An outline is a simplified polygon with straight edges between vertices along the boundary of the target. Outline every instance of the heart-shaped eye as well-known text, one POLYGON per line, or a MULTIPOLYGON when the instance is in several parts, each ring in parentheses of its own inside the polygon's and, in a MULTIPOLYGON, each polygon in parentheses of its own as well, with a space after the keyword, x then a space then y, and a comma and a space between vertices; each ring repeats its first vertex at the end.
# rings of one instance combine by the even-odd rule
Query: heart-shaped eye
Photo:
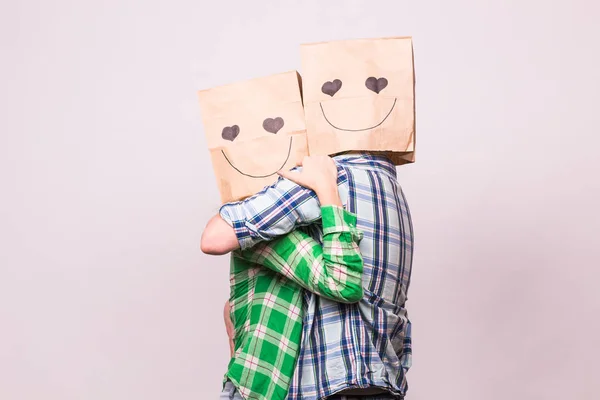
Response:
POLYGON ((342 85, 342 81, 338 79, 334 79, 336 80, 325 82, 322 87, 322 92, 333 97, 340 89, 342 85))
POLYGON ((386 78, 382 77, 378 79, 374 77, 370 77, 366 80, 365 84, 368 89, 378 94, 388 85, 388 82, 386 78))
POLYGON ((267 131, 271 133, 276 134, 284 125, 284 121, 281 117, 280 117, 273 118, 268 118, 263 121, 263 128, 267 131))
POLYGON ((234 125, 232 126, 223 128, 222 133, 222 138, 226 140, 232 141, 239 135, 240 129, 238 125, 234 125))

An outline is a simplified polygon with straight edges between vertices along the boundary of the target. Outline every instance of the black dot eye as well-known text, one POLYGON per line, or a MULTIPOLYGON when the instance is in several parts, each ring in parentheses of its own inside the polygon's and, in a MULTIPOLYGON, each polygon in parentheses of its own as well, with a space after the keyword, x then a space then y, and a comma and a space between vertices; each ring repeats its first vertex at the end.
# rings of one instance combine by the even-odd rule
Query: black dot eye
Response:
POLYGON ((231 125, 233 126, 228 126, 222 129, 222 138, 226 140, 232 141, 239 135, 240 129, 238 125, 231 125))
POLYGON ((365 86, 370 90, 378 94, 388 85, 388 80, 384 77, 378 78, 378 79, 374 77, 368 77, 365 83, 365 86))
POLYGON ((284 126, 284 121, 281 117, 277 117, 275 118, 268 118, 263 121, 263 128, 268 132, 275 134, 284 126))
POLYGON ((339 91, 342 85, 342 81, 338 79, 334 79, 333 81, 328 81, 324 83, 321 89, 323 93, 324 93, 331 96, 332 97, 339 91))

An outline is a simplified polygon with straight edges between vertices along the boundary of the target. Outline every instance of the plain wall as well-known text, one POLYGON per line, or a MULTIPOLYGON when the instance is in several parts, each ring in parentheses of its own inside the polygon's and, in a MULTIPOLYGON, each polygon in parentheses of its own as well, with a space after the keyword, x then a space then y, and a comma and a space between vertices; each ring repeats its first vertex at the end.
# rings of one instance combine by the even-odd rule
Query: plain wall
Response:
POLYGON ((414 364, 409 374, 409 400, 598 399, 599 393, 600 322, 599 199, 600 100, 598 2, 586 1, 372 1, 244 1, 24 0, 0 3, 0 400, 115 400, 216 399, 229 356, 221 310, 228 295, 228 258, 201 255, 198 242, 205 222, 217 211, 219 200, 202 129, 195 90, 299 67, 299 43, 329 40, 404 35, 414 36, 417 83, 417 164, 399 168, 399 179, 409 200, 415 228, 416 250, 408 307, 414 330, 414 364))

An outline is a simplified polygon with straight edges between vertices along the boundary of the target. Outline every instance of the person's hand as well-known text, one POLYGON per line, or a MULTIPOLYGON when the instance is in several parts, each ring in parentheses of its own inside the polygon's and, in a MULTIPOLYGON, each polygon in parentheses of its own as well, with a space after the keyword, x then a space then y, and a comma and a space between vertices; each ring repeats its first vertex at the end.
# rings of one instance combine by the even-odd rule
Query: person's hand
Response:
POLYGON ((337 169, 334 160, 327 156, 305 156, 302 162, 302 170, 298 171, 292 171, 282 170, 278 172, 279 175, 296 183, 302 186, 313 190, 317 195, 322 206, 323 205, 332 204, 341 205, 341 201, 339 197, 337 185, 337 169))
POLYGON ((226 301, 224 309, 224 319, 226 331, 228 336, 230 351, 230 357, 233 357, 235 348, 234 345, 234 340, 233 342, 235 332, 233 324, 230 317, 230 306, 229 301, 226 301))

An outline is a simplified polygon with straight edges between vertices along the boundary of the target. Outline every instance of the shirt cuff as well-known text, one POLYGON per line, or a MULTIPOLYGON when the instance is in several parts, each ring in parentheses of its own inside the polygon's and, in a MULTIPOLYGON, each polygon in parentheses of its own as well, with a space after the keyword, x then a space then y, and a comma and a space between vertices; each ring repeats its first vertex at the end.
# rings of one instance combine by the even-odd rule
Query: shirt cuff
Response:
POLYGON ((239 244, 242 251, 253 246, 256 242, 253 238, 251 230, 248 227, 244 218, 236 218, 234 214, 235 208, 230 207, 227 203, 220 208, 219 213, 222 219, 226 222, 233 228, 239 244))
POLYGON ((357 219, 356 215, 346 210, 342 207, 334 205, 327 205, 321 207, 323 234, 325 235, 335 233, 350 232, 358 238, 362 238, 362 234, 356 227, 357 219))

